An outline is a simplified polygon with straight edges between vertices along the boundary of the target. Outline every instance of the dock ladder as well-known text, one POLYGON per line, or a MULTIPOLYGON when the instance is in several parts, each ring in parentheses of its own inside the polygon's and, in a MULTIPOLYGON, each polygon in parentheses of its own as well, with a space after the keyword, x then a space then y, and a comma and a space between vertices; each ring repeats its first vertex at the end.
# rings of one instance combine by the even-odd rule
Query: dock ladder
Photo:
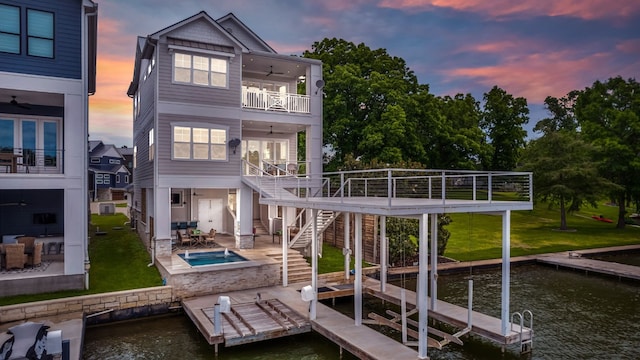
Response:
POLYGON ((521 352, 522 354, 531 352, 533 344, 533 313, 529 310, 524 310, 522 313, 518 312, 513 313, 511 317, 511 330, 514 331, 519 332, 521 352), (514 325, 518 319, 519 321, 519 329, 514 329, 514 325), (529 331, 525 333, 525 329, 527 329, 527 327, 529 331))

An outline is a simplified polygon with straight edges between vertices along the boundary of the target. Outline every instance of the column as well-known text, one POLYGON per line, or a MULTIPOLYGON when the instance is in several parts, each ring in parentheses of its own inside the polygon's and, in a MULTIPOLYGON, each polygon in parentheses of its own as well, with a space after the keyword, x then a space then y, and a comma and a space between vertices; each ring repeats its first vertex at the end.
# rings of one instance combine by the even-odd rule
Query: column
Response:
POLYGON ((510 295, 510 210, 506 210, 503 214, 502 221, 502 282, 501 287, 502 291, 501 298, 501 325, 502 335, 506 336, 510 329, 510 311, 509 307, 510 295))

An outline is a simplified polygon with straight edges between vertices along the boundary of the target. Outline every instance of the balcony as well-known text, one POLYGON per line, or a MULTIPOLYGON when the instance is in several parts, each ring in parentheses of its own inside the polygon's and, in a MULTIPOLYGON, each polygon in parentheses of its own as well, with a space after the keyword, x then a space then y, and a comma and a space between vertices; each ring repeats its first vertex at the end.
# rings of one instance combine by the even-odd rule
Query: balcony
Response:
POLYGON ((63 150, 57 149, 28 149, 14 148, 13 151, 0 152, 0 176, 5 175, 9 176, 12 174, 63 174, 62 158, 63 150))
POLYGON ((308 95, 304 95, 271 91, 261 90, 251 88, 249 89, 243 89, 242 96, 242 100, 243 108, 248 109, 253 109, 267 111, 273 111, 295 113, 310 113, 310 98, 308 95))

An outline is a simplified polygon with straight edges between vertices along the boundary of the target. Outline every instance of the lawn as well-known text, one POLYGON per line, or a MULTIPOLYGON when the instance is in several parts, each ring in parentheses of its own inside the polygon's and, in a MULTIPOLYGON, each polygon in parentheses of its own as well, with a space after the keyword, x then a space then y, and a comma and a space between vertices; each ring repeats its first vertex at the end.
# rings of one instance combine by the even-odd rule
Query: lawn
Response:
MULTIPOLYGON (((532 211, 515 211, 511 213, 511 256, 518 256, 572 250, 634 244, 640 244, 640 228, 629 226, 622 230, 615 229, 618 208, 601 204, 596 208, 588 207, 577 213, 569 215, 567 219, 568 225, 573 231, 562 232, 558 230, 560 222, 559 210, 549 209, 546 204, 537 204, 532 211), (594 220, 590 216, 601 214, 615 222, 607 223, 594 220)), ((501 258, 501 217, 497 216, 474 214, 451 214, 453 221, 447 228, 452 233, 444 256, 463 261, 496 258, 501 258)))
POLYGON ((147 267, 151 260, 149 254, 135 232, 131 231, 129 227, 123 225, 128 219, 122 214, 117 213, 113 215, 92 215, 90 230, 89 254, 91 265, 89 273, 90 289, 84 290, 28 295, 13 296, 0 299, 0 306, 19 303, 91 294, 124 290, 162 285, 162 280, 158 271, 155 266, 147 267), (95 233, 97 228, 107 234, 96 236, 95 233))

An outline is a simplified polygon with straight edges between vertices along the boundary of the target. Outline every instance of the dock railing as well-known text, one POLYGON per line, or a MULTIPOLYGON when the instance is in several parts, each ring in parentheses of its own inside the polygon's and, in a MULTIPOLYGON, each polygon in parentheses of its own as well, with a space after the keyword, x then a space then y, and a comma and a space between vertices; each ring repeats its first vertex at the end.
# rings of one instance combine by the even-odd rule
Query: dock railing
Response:
POLYGON ((300 198, 332 197, 344 199, 357 197, 362 198, 387 197, 390 207, 394 199, 405 198, 417 198, 439 200, 445 205, 448 201, 461 200, 486 201, 490 202, 501 201, 513 201, 532 202, 533 196, 532 172, 492 172, 445 170, 381 169, 376 170, 342 171, 322 174, 318 176, 308 175, 304 177, 273 177, 261 183, 271 189, 268 193, 283 196, 282 189, 286 189, 286 196, 294 195, 300 198))

